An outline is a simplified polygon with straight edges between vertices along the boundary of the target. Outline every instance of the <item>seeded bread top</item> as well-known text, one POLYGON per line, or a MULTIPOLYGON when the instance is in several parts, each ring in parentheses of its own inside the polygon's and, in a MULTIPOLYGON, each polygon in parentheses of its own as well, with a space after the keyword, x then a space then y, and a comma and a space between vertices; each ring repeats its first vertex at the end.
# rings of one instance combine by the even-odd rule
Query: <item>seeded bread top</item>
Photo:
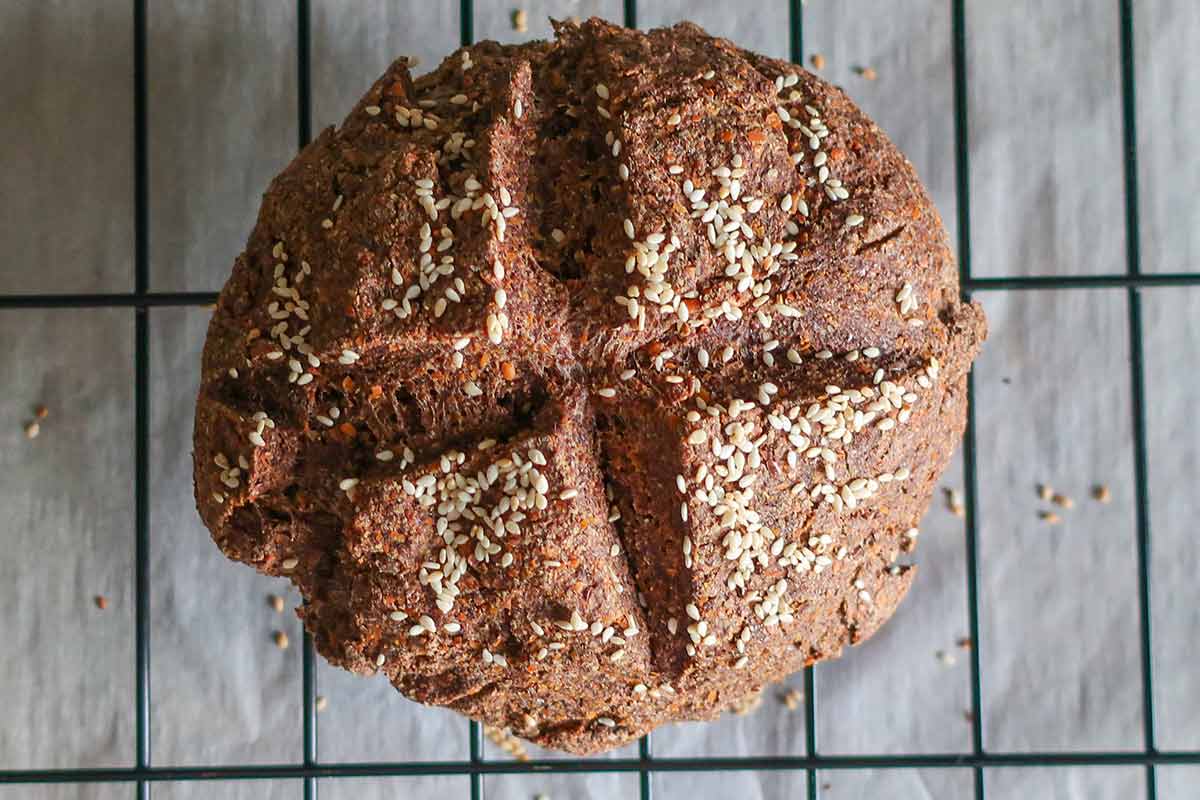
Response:
POLYGON ((382 669, 409 696, 450 706, 550 745, 584 751, 612 746, 670 719, 705 717, 774 678, 861 639, 888 617, 913 575, 893 562, 925 507, 963 424, 963 379, 985 329, 979 308, 959 302, 955 266, 938 216, 907 161, 840 91, 792 65, 747 53, 688 24, 641 34, 593 20, 557 28, 556 42, 506 47, 488 41, 459 51, 414 83, 402 58, 390 67, 337 129, 326 129, 270 184, 252 236, 221 296, 206 342, 195 438, 196 504, 226 554, 297 582, 306 599, 301 613, 326 658, 356 671, 382 669))

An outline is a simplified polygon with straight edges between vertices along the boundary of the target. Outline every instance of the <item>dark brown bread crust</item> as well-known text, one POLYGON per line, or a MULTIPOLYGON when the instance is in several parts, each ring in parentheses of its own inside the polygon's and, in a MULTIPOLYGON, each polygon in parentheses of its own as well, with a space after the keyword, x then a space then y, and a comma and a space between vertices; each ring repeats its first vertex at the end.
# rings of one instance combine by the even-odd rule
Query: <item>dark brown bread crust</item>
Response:
POLYGON ((642 34, 595 21, 558 27, 557 41, 506 48, 488 41, 462 50, 415 84, 401 59, 375 84, 339 129, 324 130, 270 186, 245 252, 238 258, 209 327, 195 427, 195 486, 199 512, 227 556, 294 581, 306 598, 300 613, 326 659, 359 673, 382 670, 406 696, 450 707, 544 745, 582 753, 615 747, 669 720, 710 718, 774 680, 869 636, 895 610, 915 571, 895 563, 907 530, 916 526, 964 425, 966 373, 986 330, 980 308, 959 302, 956 270, 941 222, 907 161, 843 93, 793 65, 747 53, 688 24, 642 34))

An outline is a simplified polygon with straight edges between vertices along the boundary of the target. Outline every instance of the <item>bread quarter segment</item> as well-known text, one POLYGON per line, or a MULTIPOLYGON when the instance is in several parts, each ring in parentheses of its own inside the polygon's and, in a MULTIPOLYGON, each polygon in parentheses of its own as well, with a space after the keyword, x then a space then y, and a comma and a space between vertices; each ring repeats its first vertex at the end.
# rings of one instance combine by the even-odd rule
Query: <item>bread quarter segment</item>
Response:
POLYGON ((326 659, 359 672, 382 671, 407 696, 451 707, 545 745, 584 753, 616 746, 668 720, 709 718, 771 681, 870 635, 892 613, 914 576, 896 560, 963 428, 966 372, 985 331, 980 310, 959 302, 955 268, 942 224, 907 162, 842 93, 794 66, 747 53, 688 24, 643 34, 595 21, 558 27, 556 42, 465 48, 414 84, 401 60, 379 79, 338 130, 326 130, 273 182, 210 325, 195 431, 196 502, 222 551, 267 573, 290 576, 306 598, 301 614, 326 659))

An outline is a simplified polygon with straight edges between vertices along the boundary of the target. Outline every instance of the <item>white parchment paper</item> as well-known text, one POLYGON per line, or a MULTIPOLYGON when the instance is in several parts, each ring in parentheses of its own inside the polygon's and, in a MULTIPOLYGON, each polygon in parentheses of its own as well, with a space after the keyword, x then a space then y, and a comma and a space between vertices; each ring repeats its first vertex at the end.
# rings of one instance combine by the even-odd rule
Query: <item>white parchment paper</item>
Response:
MULTIPOLYGON (((980 647, 985 747, 994 752, 1139 749, 1143 746, 1128 295, 1116 290, 981 294, 993 331, 977 366, 980 647), (1075 498, 1057 527, 1038 521, 1040 481, 1075 498), (1111 488, 1111 504, 1089 499, 1097 482, 1111 488)), ((133 311, 117 310, 0 310, 0 685, 0 768, 129 766, 134 756, 133 446, 133 311), (21 427, 43 402, 50 410, 38 438, 26 440, 21 427)), ((972 255, 978 276, 1120 273, 1126 266, 1117 11, 1114 2, 967 2, 972 255)), ((301 759, 301 631, 288 585, 224 561, 193 512, 189 440, 206 309, 157 308, 150 311, 151 739, 154 765, 293 763, 301 759), (288 599, 282 616, 268 608, 270 592, 288 599), (271 643, 277 629, 291 637, 287 651, 271 643)), ((0 6, 0 293, 130 291, 133 284, 132 14, 127 3, 9 1, 0 6)), ((296 7, 289 2, 155 0, 148 9, 150 264, 153 291, 217 290, 250 229, 262 190, 297 147, 296 7)), ((968 630, 963 526, 938 498, 922 527, 916 584, 895 618, 868 643, 817 669, 816 743, 822 753, 950 753, 970 750, 968 630)), ((1166 749, 1200 749, 1200 675, 1192 655, 1200 624, 1200 548, 1195 535, 1200 449, 1194 410, 1200 363, 1200 288, 1146 290, 1143 299, 1150 490, 1153 649, 1157 744, 1166 749)), ((805 9, 805 48, 825 56, 824 76, 845 87, 913 160, 953 233, 956 223, 950 5, 942 0, 810 0, 805 9)), ((1200 32, 1200 6, 1190 0, 1154 0, 1135 3, 1143 271, 1200 270, 1200 84, 1188 78, 1200 32)), ((459 43, 458 2, 318 0, 312 4, 313 129, 336 122, 394 56, 416 53, 429 67, 459 43)), ((468 754, 467 722, 449 712, 410 704, 381 681, 357 678, 320 664, 319 758, 327 762, 462 759, 468 754)), ((756 712, 706 725, 672 725, 652 737, 659 756, 803 754, 804 710, 789 711, 771 689, 756 712)), ((739 44, 777 56, 788 55, 787 4, 642 0, 638 23, 648 27, 690 18, 739 44)), ((1141 768, 988 769, 988 798, 1140 798, 1146 790, 1141 768)), ((822 771, 822 797, 970 798, 969 769, 822 771)), ((476 1, 475 35, 511 42, 548 34, 547 16, 621 16, 619 0, 476 1), (529 32, 513 31, 510 13, 526 10, 529 32)), ((803 794, 804 774, 664 773, 652 777, 656 798, 786 798, 803 794)), ((486 798, 636 798, 637 775, 487 776, 486 798)), ((465 777, 322 780, 322 798, 466 797, 465 777)), ((299 781, 156 784, 155 798, 298 798, 299 781)), ((130 797, 132 785, 1 787, 0 800, 130 797)), ((1200 771, 1160 768, 1159 798, 1200 797, 1200 771)), ((960 459, 942 483, 962 490, 960 459)), ((488 758, 509 758, 488 742, 488 758)))

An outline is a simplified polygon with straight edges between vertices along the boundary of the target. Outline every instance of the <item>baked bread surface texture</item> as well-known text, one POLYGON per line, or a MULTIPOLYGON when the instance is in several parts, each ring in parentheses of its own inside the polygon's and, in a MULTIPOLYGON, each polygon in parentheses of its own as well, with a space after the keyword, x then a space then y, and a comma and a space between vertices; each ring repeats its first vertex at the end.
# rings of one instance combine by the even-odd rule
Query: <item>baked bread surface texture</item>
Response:
POLYGON ((942 223, 909 163, 843 93, 795 65, 748 53, 689 24, 643 33, 594 21, 557 25, 557 40, 510 47, 487 41, 457 52, 416 82, 402 59, 390 66, 337 129, 325 129, 271 184, 208 328, 194 432, 195 495, 200 515, 226 556, 293 581, 305 598, 299 613, 325 659, 360 674, 382 673, 410 699, 449 707, 548 747, 585 754, 618 746, 667 721, 710 718, 785 675, 867 638, 890 616, 912 582, 915 568, 899 563, 964 426, 967 370, 986 332, 981 309, 959 301, 957 272, 942 223))

